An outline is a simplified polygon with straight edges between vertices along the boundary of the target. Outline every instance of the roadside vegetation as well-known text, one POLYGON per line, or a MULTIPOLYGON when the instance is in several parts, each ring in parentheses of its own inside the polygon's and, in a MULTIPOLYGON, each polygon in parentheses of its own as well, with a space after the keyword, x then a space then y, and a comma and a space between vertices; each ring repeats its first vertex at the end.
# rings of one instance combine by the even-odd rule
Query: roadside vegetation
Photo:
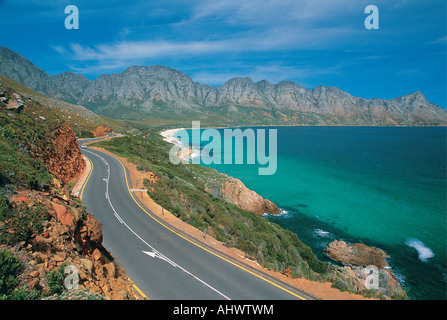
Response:
POLYGON ((310 247, 304 244, 295 233, 284 229, 260 215, 240 208, 206 191, 206 184, 213 180, 224 179, 223 175, 214 169, 192 164, 185 164, 173 165, 169 159, 169 150, 171 145, 164 141, 156 130, 150 130, 144 137, 128 136, 94 144, 125 158, 136 166, 141 171, 154 173, 157 181, 150 183, 149 179, 144 182, 150 196, 154 201, 184 221, 200 230, 206 230, 207 234, 211 235, 228 246, 237 248, 246 253, 247 257, 272 270, 281 271, 284 267, 291 269, 291 275, 295 277, 303 277, 314 280, 319 278, 327 272, 330 265, 317 259, 310 247))
MULTIPOLYGON (((5 103, 1 100, 0 105, 0 268, 0 300, 70 299, 103 299, 103 297, 86 291, 68 292, 63 283, 64 275, 64 270, 63 266, 46 274, 42 281, 47 284, 48 290, 31 288, 27 284, 27 279, 29 264, 24 257, 25 248, 29 246, 33 247, 33 241, 43 230, 48 221, 50 214, 47 208, 39 203, 10 202, 11 198, 19 191, 46 191, 54 177, 47 171, 43 157, 49 151, 53 149, 52 139, 54 139, 53 132, 63 122, 58 117, 59 113, 53 114, 45 107, 33 101, 27 101, 25 110, 21 112, 5 109, 5 103)), ((13 82, 0 76, 2 94, 11 99, 15 91, 5 85, 13 82)), ((32 93, 25 88, 20 92, 32 93)))

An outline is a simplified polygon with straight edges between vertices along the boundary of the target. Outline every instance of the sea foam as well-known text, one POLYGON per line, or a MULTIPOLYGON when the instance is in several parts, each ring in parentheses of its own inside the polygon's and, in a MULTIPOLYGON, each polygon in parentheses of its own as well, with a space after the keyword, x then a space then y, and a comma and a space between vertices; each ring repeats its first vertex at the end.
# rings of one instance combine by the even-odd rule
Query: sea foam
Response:
POLYGON ((409 239, 405 240, 405 244, 410 247, 414 248, 418 253, 418 259, 424 262, 427 262, 428 259, 433 257, 434 255, 433 251, 429 248, 425 246, 423 242, 417 239, 411 238, 413 239, 409 239))
POLYGON ((316 236, 324 238, 328 238, 333 237, 333 234, 327 231, 326 231, 319 229, 315 229, 314 232, 314 236, 316 236))
POLYGON ((290 217, 289 215, 289 211, 283 209, 279 209, 282 211, 278 214, 272 214, 264 212, 263 215, 263 217, 274 216, 279 216, 286 217, 286 218, 290 217))

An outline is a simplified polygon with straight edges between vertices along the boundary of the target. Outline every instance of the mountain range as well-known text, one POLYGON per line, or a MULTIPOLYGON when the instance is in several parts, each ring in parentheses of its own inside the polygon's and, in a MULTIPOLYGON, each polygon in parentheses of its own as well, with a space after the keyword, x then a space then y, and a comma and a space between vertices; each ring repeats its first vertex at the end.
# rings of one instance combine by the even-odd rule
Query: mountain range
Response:
POLYGON ((149 119, 173 123, 185 123, 192 120, 201 120, 204 124, 219 125, 380 125, 447 125, 446 110, 428 101, 420 91, 393 99, 366 99, 354 96, 336 87, 319 86, 312 89, 308 89, 292 81, 284 81, 274 84, 264 80, 254 83, 251 78, 234 78, 217 87, 195 82, 185 73, 165 66, 132 66, 121 73, 100 76, 92 81, 82 75, 68 72, 51 76, 24 57, 4 47, 0 47, 0 74, 5 76, 35 91, 52 98, 83 106, 96 113, 120 119, 139 120, 149 119))

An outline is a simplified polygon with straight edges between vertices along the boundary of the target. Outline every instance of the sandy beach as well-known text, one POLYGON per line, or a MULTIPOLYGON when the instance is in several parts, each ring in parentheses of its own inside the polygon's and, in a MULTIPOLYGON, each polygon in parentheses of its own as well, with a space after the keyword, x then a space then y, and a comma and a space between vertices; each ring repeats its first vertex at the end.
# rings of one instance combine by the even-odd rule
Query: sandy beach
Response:
POLYGON ((187 130, 184 128, 178 128, 176 129, 170 129, 159 132, 160 135, 164 138, 163 140, 173 144, 177 143, 179 139, 175 137, 174 136, 175 133, 181 130, 187 130))
POLYGON ((159 133, 163 138, 163 140, 169 143, 179 146, 180 148, 177 152, 176 156, 182 160, 184 161, 188 161, 188 162, 194 157, 196 157, 200 155, 200 151, 188 147, 184 147, 179 143, 179 139, 174 135, 179 131, 184 130, 189 130, 185 128, 179 128, 177 129, 170 129, 159 132, 159 133))

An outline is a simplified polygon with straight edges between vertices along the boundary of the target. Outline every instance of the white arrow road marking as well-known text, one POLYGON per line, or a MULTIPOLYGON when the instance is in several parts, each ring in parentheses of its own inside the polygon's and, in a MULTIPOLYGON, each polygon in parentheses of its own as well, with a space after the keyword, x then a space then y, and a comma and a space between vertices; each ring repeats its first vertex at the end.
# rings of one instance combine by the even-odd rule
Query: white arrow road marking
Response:
POLYGON ((103 157, 88 150, 84 150, 100 158, 107 165, 107 169, 108 175, 107 179, 102 179, 106 181, 106 198, 109 204, 113 211, 115 216, 121 224, 122 224, 147 246, 152 249, 152 252, 144 251, 143 252, 148 255, 154 258, 156 257, 161 259, 167 262, 174 267, 178 268, 187 274, 194 279, 198 281, 227 300, 231 300, 231 299, 210 285, 179 265, 162 254, 137 234, 134 230, 129 227, 119 215, 114 208, 112 204, 108 195, 110 176, 110 167, 107 161, 103 157))
POLYGON ((152 257, 153 258, 158 258, 165 261, 175 267, 177 267, 177 265, 173 262, 167 258, 163 255, 157 252, 153 251, 154 252, 142 251, 144 253, 152 257))
POLYGON ((153 258, 155 258, 156 255, 155 252, 141 251, 144 253, 152 257, 153 258))
POLYGON ((193 274, 174 262, 165 256, 158 252, 158 251, 154 250, 153 252, 143 251, 142 252, 152 257, 153 258, 158 258, 165 261, 171 265, 176 268, 178 268, 187 274, 194 279, 198 281, 221 296, 227 300, 231 300, 231 299, 216 289, 193 274))

